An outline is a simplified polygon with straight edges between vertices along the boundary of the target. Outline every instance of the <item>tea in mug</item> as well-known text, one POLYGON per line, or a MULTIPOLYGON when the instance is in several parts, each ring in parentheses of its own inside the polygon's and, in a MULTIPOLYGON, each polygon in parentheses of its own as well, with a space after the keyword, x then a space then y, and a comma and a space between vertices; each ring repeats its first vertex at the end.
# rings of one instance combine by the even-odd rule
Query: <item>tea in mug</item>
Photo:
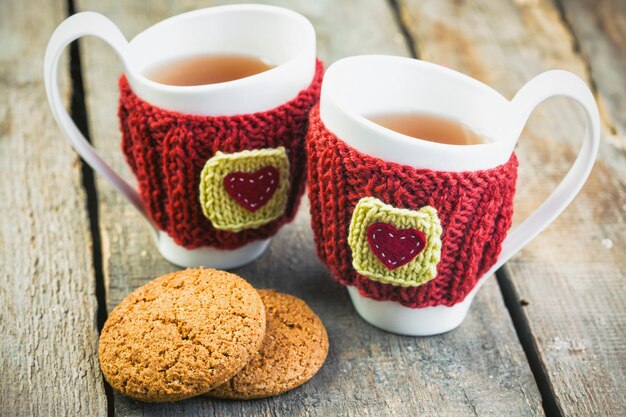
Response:
POLYGON ((470 145, 486 143, 482 136, 461 122, 448 118, 432 114, 424 113, 394 113, 367 117, 373 122, 379 125, 404 135, 423 140, 445 144, 460 145, 470 145))
POLYGON ((167 62, 159 65, 146 72, 146 77, 158 83, 174 86, 195 86, 227 82, 254 75, 268 70, 274 67, 261 59, 253 56, 229 54, 207 54, 188 57, 167 62))

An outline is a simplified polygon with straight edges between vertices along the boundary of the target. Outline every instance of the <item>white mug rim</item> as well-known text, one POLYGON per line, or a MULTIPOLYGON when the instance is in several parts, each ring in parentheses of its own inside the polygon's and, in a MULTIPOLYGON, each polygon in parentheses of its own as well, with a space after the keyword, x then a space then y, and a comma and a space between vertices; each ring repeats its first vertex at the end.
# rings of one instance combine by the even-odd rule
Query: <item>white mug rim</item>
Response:
POLYGON ((467 75, 444 66, 414 58, 380 54, 373 55, 358 55, 341 59, 333 63, 325 72, 325 81, 322 87, 322 100, 332 102, 335 111, 339 111, 352 122, 372 132, 386 140, 405 146, 416 148, 453 152, 473 150, 499 150, 506 147, 512 150, 514 145, 507 137, 500 136, 496 138, 490 138, 495 140, 477 144, 465 145, 448 144, 429 141, 405 135, 377 124, 358 112, 338 101, 328 86, 342 66, 350 64, 355 66, 364 65, 367 60, 384 60, 392 64, 412 66, 421 70, 433 70, 451 78, 482 90, 482 94, 490 95, 494 100, 500 101, 499 105, 505 106, 511 102, 493 88, 467 75))
MULTIPOLYGON (((230 81, 192 86, 177 86, 160 83, 152 80, 136 69, 134 65, 129 65, 128 61, 124 60, 126 73, 135 81, 140 83, 156 92, 165 93, 210 93, 237 87, 243 87, 242 84, 262 82, 267 78, 274 78, 277 72, 286 72, 293 63, 302 60, 307 53, 307 49, 303 47, 288 60, 268 70, 249 76, 230 81)), ((243 11, 259 11, 271 13, 291 19, 299 24, 305 32, 306 39, 315 38, 315 31, 310 21, 300 14, 292 10, 276 6, 256 4, 235 4, 209 7, 178 14, 162 20, 145 29, 128 41, 129 51, 133 48, 135 41, 140 38, 160 29, 164 26, 186 19, 203 15, 213 15, 223 13, 235 13, 243 11)))

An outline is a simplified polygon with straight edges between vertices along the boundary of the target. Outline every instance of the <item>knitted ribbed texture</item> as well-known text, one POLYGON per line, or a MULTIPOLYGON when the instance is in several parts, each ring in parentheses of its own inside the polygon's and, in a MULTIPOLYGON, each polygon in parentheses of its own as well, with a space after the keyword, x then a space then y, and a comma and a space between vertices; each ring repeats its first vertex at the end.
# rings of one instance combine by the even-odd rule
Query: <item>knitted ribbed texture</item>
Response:
POLYGON ((247 150, 231 154, 219 152, 208 160, 201 174, 200 189, 200 198, 204 214, 216 229, 238 232, 245 229, 259 227, 281 216, 286 206, 289 187, 289 162, 284 146, 272 149, 247 150))
POLYGON ((311 112, 307 143, 310 209, 317 253, 341 284, 356 286, 363 295, 376 300, 391 300, 413 308, 441 305, 451 306, 462 301, 475 286, 478 280, 496 261, 501 249, 501 245, 511 225, 518 162, 514 154, 507 163, 492 169, 469 172, 446 172, 412 168, 368 156, 355 150, 326 129, 319 117, 319 109, 317 105, 311 112), (418 286, 399 286, 373 280, 357 272, 353 266, 353 253, 347 239, 355 207, 363 197, 373 197, 397 209, 419 210, 426 206, 434 207, 442 228, 441 238, 442 246, 435 278, 418 286))
POLYGON ((119 84, 121 94, 118 111, 122 133, 122 149, 131 168, 137 178, 139 191, 149 217, 159 228, 167 232, 176 243, 190 249, 202 246, 211 246, 226 249, 235 249, 257 239, 264 239, 274 235, 283 224, 293 219, 305 186, 305 168, 306 162, 304 139, 308 123, 308 113, 318 100, 323 72, 322 63, 318 61, 315 75, 312 83, 292 100, 274 109, 264 112, 232 116, 213 117, 182 114, 161 109, 142 100, 133 93, 125 77, 121 77, 119 84), (199 194, 200 174, 207 161, 219 151, 226 153, 236 153, 244 150, 277 148, 281 146, 286 149, 289 160, 289 187, 285 209, 280 217, 259 227, 247 229, 237 232, 216 229, 203 214, 199 194))

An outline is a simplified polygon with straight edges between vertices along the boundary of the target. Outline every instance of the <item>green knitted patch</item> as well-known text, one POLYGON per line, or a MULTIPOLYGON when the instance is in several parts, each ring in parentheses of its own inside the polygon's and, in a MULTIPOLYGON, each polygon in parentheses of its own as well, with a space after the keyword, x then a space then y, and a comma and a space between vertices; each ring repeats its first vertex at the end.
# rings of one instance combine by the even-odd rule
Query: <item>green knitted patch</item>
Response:
POLYGON ((407 287, 416 287, 436 277, 436 268, 441 256, 442 241, 441 243, 442 228, 435 207, 425 206, 418 210, 399 209, 386 204, 373 197, 365 197, 360 199, 354 210, 349 230, 348 243, 352 251, 353 266, 358 273, 378 282, 407 287), (399 231, 406 229, 415 229, 421 231, 426 236, 426 243, 423 250, 411 261, 397 268, 392 270, 385 266, 374 253, 368 241, 367 232, 368 226, 377 223, 382 223, 391 225, 399 231))
MULTIPOLYGON (((289 161, 284 147, 268 149, 247 150, 229 154, 218 152, 206 162, 201 174, 200 189, 200 201, 204 215, 210 220, 216 229, 238 232, 244 229, 257 228, 270 222, 281 216, 286 207, 289 185, 289 161), (278 185, 269 199, 262 201, 254 211, 244 206, 226 191, 225 180, 230 173, 229 181, 233 175, 249 176, 267 169, 272 166, 279 174, 278 185)), ((246 195, 240 197, 242 202, 246 195)), ((244 181, 241 177, 236 179, 244 181)))

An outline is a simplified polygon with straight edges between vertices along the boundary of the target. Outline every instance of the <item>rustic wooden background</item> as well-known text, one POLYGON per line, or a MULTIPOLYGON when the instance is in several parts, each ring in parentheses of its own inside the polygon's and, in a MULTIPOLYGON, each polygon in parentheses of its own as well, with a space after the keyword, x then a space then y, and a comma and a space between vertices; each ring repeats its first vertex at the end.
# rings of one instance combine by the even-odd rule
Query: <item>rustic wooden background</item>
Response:
MULTIPOLYGON (((344 289, 335 283, 314 254, 307 203, 294 223, 283 229, 259 261, 236 271, 258 287, 272 287, 304 298, 327 325, 332 347, 326 365, 310 383, 283 396, 250 402, 221 401, 199 398, 171 404, 142 404, 113 393, 101 376, 96 355, 98 332, 108 313, 127 293, 153 278, 176 269, 159 256, 141 219, 129 204, 75 155, 55 124, 47 104, 42 82, 42 61, 46 43, 55 26, 74 11, 93 10, 109 16, 129 38, 162 19, 191 9, 235 2, 180 0, 175 1, 1 0, 0 5, 0 240, 0 412, 2 416, 154 415, 315 416, 449 415, 454 416, 626 416, 626 53, 626 4, 621 0, 439 0, 259 1, 289 7, 309 17, 317 31, 319 56, 328 63, 354 54, 379 53, 411 56, 446 65, 480 79, 510 97, 531 77, 553 67, 577 72, 593 89, 601 108, 604 136, 598 160, 586 187, 562 216, 502 269, 482 288, 463 326, 447 334, 423 339, 395 336, 370 327, 354 313, 344 289)), ((113 52, 100 41, 86 38, 64 59, 59 77, 74 117, 107 161, 132 181, 120 151, 116 112, 116 81, 122 69, 113 52)), ((570 102, 554 98, 534 113, 517 149, 521 165, 515 222, 527 216, 550 192, 573 161, 582 140, 582 111, 570 102)))

